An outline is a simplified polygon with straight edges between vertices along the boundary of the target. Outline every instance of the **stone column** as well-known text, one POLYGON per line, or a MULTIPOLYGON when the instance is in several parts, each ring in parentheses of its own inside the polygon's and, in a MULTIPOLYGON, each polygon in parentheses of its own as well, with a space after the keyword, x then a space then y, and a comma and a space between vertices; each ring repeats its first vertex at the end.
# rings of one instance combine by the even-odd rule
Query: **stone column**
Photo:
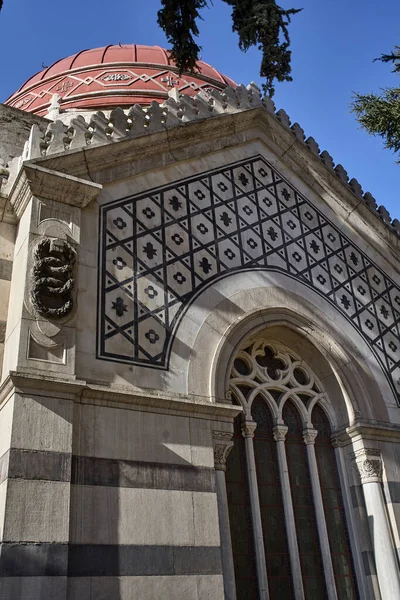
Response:
POLYGON ((363 448, 354 452, 354 457, 362 485, 375 558, 378 579, 382 600, 392 600, 400 597, 400 579, 399 568, 382 488, 382 463, 380 450, 373 448, 363 448))
POLYGON ((317 526, 320 545, 327 591, 329 600, 338 600, 329 542, 324 510, 318 470, 314 444, 318 431, 312 428, 303 430, 303 438, 306 445, 310 476, 315 509, 317 526))
POLYGON ((288 429, 287 425, 276 425, 273 431, 274 438, 277 444, 277 449, 280 479, 282 491, 286 528, 288 539, 289 552, 292 575, 293 587, 296 600, 305 600, 299 552, 297 540, 296 527, 292 500, 285 445, 285 439, 288 429))
POLYGON ((355 571, 359 594, 361 598, 371 598, 375 597, 372 587, 371 581, 366 581, 371 579, 371 577, 366 577, 362 555, 362 546, 359 539, 360 535, 356 520, 356 511, 360 509, 354 509, 347 475, 347 469, 346 460, 341 442, 338 438, 332 438, 332 447, 334 448, 340 483, 346 520, 349 536, 349 540, 355 571))
POLYGON ((242 425, 242 433, 245 439, 246 460, 249 485, 249 490, 252 519, 253 533, 255 548, 258 583, 259 594, 260 600, 269 600, 269 595, 264 544, 262 526, 256 470, 254 452, 253 440, 256 424, 254 421, 245 421, 242 425))
POLYGON ((226 461, 233 446, 232 435, 230 432, 220 431, 212 431, 214 451, 214 464, 216 472, 216 485, 221 545, 222 564, 224 584, 225 600, 236 600, 236 593, 235 578, 230 527, 228 502, 225 477, 226 465, 226 461))

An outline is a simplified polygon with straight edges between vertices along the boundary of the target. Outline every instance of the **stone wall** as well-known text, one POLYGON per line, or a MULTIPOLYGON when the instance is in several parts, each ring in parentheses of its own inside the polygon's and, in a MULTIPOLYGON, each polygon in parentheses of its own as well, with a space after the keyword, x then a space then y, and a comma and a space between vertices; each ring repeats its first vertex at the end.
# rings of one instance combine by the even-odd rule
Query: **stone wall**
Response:
POLYGON ((8 223, 0 222, 0 371, 2 367, 6 329, 10 288, 11 283, 13 254, 14 250, 15 226, 8 223))
MULTIPOLYGON (((375 512, 361 503, 360 481, 351 475, 353 443, 347 429, 360 421, 375 429, 375 437, 399 436, 398 348, 400 340, 394 303, 400 304, 398 238, 305 144, 294 142, 293 133, 265 111, 250 110, 240 115, 234 114, 119 141, 56 154, 31 156, 15 177, 9 199, 20 225, 14 250, 12 225, 0 231, 4 239, 0 263, 6 298, 11 277, 0 413, 0 597, 5 600, 155 599, 221 600, 223 596, 222 563, 229 563, 229 523, 223 531, 221 514, 227 515, 221 459, 240 407, 232 405, 226 382, 234 350, 243 338, 273 325, 297 331, 298 356, 325 354, 315 370, 324 381, 343 463, 342 476, 348 514, 353 516, 354 557, 360 581, 368 575, 366 600, 380 598, 373 590, 386 581, 382 562, 374 566, 372 553, 379 547, 368 531, 368 520, 375 512), (64 267, 70 267, 73 306, 67 314, 49 316, 51 289, 42 297, 42 307, 34 300, 38 282, 54 288, 64 267), (75 251, 73 262, 59 266, 60 256, 68 246, 75 251)), ((387 487, 380 506, 382 515, 388 504, 392 528, 398 532, 398 472, 393 467, 399 451, 381 444, 387 487)), ((63 124, 51 141, 62 140, 63 124)), ((390 535, 380 541, 390 547, 390 535)))
POLYGON ((173 414, 169 411, 149 412, 125 403, 108 405, 104 398, 87 398, 78 403, 79 386, 68 389, 60 382, 53 392, 34 391, 11 395, 0 414, 2 441, 0 448, 0 536, 2 547, 0 574, 0 597, 6 600, 47 598, 81 600, 139 597, 143 600, 184 597, 188 600, 220 600, 223 596, 223 587, 211 420, 187 414, 173 414))
POLYGON ((0 158, 6 164, 15 157, 21 155, 26 141, 29 137, 30 132, 32 125, 37 125, 40 130, 44 131, 48 124, 47 119, 37 116, 33 114, 0 104, 0 129, 1 133, 0 140, 0 158))

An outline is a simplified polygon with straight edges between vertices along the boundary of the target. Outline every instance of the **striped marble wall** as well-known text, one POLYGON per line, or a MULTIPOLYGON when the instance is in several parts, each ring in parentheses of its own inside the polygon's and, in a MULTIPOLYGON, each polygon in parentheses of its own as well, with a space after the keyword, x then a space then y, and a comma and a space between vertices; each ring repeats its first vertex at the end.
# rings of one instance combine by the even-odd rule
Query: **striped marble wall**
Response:
POLYGON ((12 269, 12 263, 14 248, 14 244, 16 227, 11 224, 0 222, 0 374, 2 365, 6 330, 6 324, 8 308, 12 269))
POLYGON ((5 600, 26 597, 77 600, 110 598, 152 600, 159 597, 190 600, 219 600, 224 596, 211 424, 208 418, 145 411, 129 406, 106 406, 93 400, 86 404, 56 391, 48 394, 33 391, 29 394, 15 394, 4 404, 0 417, 3 442, 0 446, 0 503, 5 525, 1 533, 2 557, 0 572, 0 597, 5 600))

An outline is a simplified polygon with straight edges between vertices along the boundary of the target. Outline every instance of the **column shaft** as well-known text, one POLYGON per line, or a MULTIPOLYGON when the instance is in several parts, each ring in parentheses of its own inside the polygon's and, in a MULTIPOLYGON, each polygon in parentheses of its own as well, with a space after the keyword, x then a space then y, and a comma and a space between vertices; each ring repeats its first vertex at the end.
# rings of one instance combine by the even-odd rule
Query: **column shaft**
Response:
POLYGON ((255 427, 255 423, 250 423, 246 422, 243 427, 243 434, 245 438, 246 459, 249 485, 249 489, 255 550, 259 593, 260 600, 269 600, 269 593, 267 579, 267 575, 265 554, 260 507, 258 489, 253 442, 253 438, 255 427))
POLYGON ((355 516, 350 495, 349 485, 346 472, 346 463, 342 448, 336 445, 334 447, 338 467, 338 471, 343 500, 345 514, 349 535, 349 541, 355 569, 355 574, 358 588, 361 598, 367 598, 371 597, 371 591, 369 590, 365 575, 358 535, 357 525, 355 521, 355 516))
POLYGON ((300 558, 298 546, 295 520, 292 500, 285 445, 284 441, 287 430, 287 426, 279 426, 274 429, 274 435, 277 445, 279 472, 282 490, 282 494, 286 527, 292 576, 293 587, 295 596, 295 600, 304 600, 304 593, 301 568, 300 558))
POLYGON ((375 559, 377 574, 382 600, 392 600, 400 597, 400 573, 386 506, 382 488, 382 464, 380 452, 377 448, 364 448, 355 452, 354 456, 362 484, 375 559))
POLYGON ((316 458, 315 452, 314 441, 317 434, 316 430, 307 430, 304 435, 307 451, 308 460, 312 489, 316 518, 319 539, 326 585, 329 600, 338 600, 335 580, 330 550, 328 533, 326 523, 316 458))
POLYGON ((231 433, 223 431, 213 431, 214 457, 214 461, 216 477, 216 486, 218 510, 221 547, 221 554, 224 585, 224 592, 225 600, 236 600, 236 591, 234 565, 233 558, 228 503, 225 472, 226 470, 226 460, 233 446, 231 439, 231 433))
POLYGON ((216 470, 216 478, 217 496, 221 542, 222 567, 224 578, 224 582, 225 600, 236 600, 236 595, 235 576, 233 558, 228 505, 227 498, 225 474, 224 470, 216 470))

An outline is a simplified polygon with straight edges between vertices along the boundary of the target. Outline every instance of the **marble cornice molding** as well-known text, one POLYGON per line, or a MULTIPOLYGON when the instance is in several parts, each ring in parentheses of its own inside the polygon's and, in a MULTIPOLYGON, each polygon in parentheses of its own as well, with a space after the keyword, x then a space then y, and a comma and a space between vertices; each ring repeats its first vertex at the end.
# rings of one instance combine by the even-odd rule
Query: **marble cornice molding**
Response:
MULTIPOLYGON (((231 99, 230 106, 205 115, 203 106, 199 116, 192 110, 185 120, 177 118, 166 123, 158 122, 156 126, 140 127, 134 135, 114 134, 109 139, 104 135, 102 139, 89 145, 79 142, 85 138, 85 127, 90 126, 82 119, 75 124, 76 134, 67 150, 62 151, 66 132, 60 120, 48 125, 53 127, 51 141, 46 154, 41 155, 37 149, 46 141, 31 134, 29 147, 34 154, 19 158, 23 169, 31 169, 29 174, 37 188, 37 195, 67 203, 84 206, 90 202, 90 197, 96 197, 94 186, 132 177, 151 170, 165 167, 183 160, 189 160, 231 147, 259 140, 274 152, 307 186, 312 188, 337 215, 357 238, 361 230, 372 246, 397 273, 400 260, 400 222, 394 220, 391 226, 382 206, 376 211, 376 203, 368 193, 363 195, 360 185, 354 179, 349 182, 343 168, 333 167, 333 161, 326 152, 320 153, 314 138, 305 139, 304 133, 298 124, 290 125, 290 120, 282 109, 275 114, 272 101, 257 99, 254 85, 249 92, 251 102, 247 100, 235 105, 231 99), (50 171, 48 186, 41 184, 41 169, 50 171), (85 191, 77 192, 76 201, 73 194, 77 180, 84 183, 85 191), (386 252, 388 243, 392 252, 386 252), (55 151, 50 152, 52 143, 55 151)), ((16 182, 12 182, 19 168, 16 162, 10 172, 14 173, 2 191, 14 193, 16 182)), ((124 131, 120 121, 128 117, 119 109, 115 109, 118 127, 112 126, 113 131, 124 131)), ((110 115, 110 120, 102 124, 104 132, 113 119, 110 115)), ((36 126, 36 136, 42 135, 36 126)), ((242 85, 240 94, 244 94, 242 85)))
POLYGON ((125 407, 129 409, 153 412, 172 412, 178 415, 210 419, 231 423, 236 416, 242 411, 241 407, 209 401, 210 399, 171 393, 127 386, 94 384, 83 380, 76 380, 72 378, 33 374, 28 372, 14 371, 9 374, 0 387, 0 406, 14 393, 29 394, 36 396, 51 394, 52 397, 66 398, 84 404, 98 404, 102 406, 114 407, 118 404, 120 408, 125 407))
POLYGON ((9 195, 8 199, 13 210, 17 218, 20 219, 24 211, 32 196, 38 197, 73 206, 83 208, 93 201, 98 196, 102 189, 102 185, 83 179, 47 168, 32 162, 24 162, 18 174, 17 178, 9 195))
POLYGON ((347 235, 359 238, 359 232, 363 230, 372 247, 397 271, 400 260, 400 237, 380 219, 368 205, 354 193, 352 189, 313 152, 306 143, 293 134, 293 130, 284 126, 264 105, 232 113, 223 113, 207 118, 185 122, 170 128, 166 128, 153 132, 149 131, 137 137, 119 139, 107 144, 100 144, 34 159, 32 163, 56 171, 60 170, 79 178, 86 177, 100 184, 106 184, 113 180, 126 179, 185 160, 195 159, 217 151, 259 140, 283 160, 290 169, 327 204, 328 208, 344 221, 349 229, 347 235), (391 245, 391 253, 387 253, 387 244, 391 245))
POLYGON ((12 208, 9 201, 8 197, 0 193, 0 222, 8 223, 9 224, 16 225, 18 221, 12 208))
POLYGON ((391 442, 396 443, 400 443, 400 425, 395 425, 388 423, 374 423, 363 421, 357 421, 356 423, 350 426, 342 428, 334 432, 331 437, 332 443, 335 447, 345 447, 364 440, 371 440, 391 442))
MULTIPOLYGON (((342 165, 334 163, 333 159, 326 150, 321 151, 314 138, 305 136, 304 131, 298 123, 292 124, 288 115, 283 109, 277 110, 272 100, 267 97, 262 98, 259 89, 253 82, 246 87, 242 85, 232 88, 228 87, 221 91, 214 90, 208 93, 200 92, 193 97, 171 90, 168 99, 161 104, 153 102, 146 109, 136 104, 126 111, 119 108, 113 109, 108 118, 101 112, 86 114, 87 120, 81 115, 73 118, 68 127, 61 119, 50 122, 45 132, 41 131, 37 125, 33 126, 22 156, 13 160, 19 163, 23 160, 63 153, 69 153, 77 148, 86 149, 117 142, 124 139, 142 137, 152 133, 167 130, 173 131, 185 124, 212 121, 221 116, 234 116, 247 113, 253 109, 264 112, 269 118, 271 124, 274 120, 280 129, 280 138, 288 134, 291 141, 290 146, 299 145, 308 152, 308 157, 322 165, 341 184, 341 194, 345 188, 358 204, 362 204, 384 224, 386 228, 400 238, 400 220, 391 218, 384 206, 378 206, 376 201, 369 192, 364 193, 359 182, 355 179, 350 179, 342 165)), ((18 166, 15 162, 11 166, 10 175, 18 166)))

